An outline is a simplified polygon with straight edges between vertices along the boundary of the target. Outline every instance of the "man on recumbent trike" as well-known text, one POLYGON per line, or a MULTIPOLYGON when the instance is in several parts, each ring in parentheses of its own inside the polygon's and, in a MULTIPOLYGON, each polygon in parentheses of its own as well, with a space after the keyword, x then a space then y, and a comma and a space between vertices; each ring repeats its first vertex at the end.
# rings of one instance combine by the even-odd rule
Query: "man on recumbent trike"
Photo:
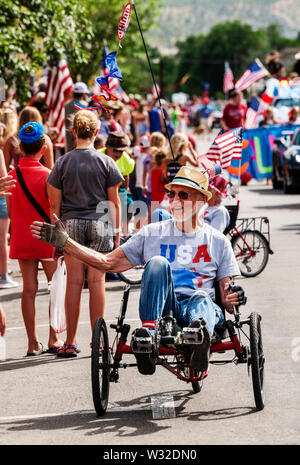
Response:
POLYGON ((230 278, 240 274, 229 240, 225 236, 202 221, 198 212, 212 195, 208 190, 208 178, 196 168, 182 167, 172 182, 166 185, 173 219, 147 225, 124 244, 108 254, 102 254, 90 250, 70 239, 59 221, 55 226, 37 222, 32 225, 32 232, 34 236, 57 247, 62 247, 69 254, 98 269, 114 273, 124 271, 134 266, 145 264, 140 296, 139 309, 142 326, 134 331, 131 343, 132 350, 136 358, 139 372, 143 374, 153 374, 155 370, 155 356, 154 337, 156 322, 164 313, 171 311, 181 329, 181 341, 186 342, 192 333, 198 339, 192 346, 190 364, 195 371, 206 372, 208 365, 211 340, 216 326, 222 326, 224 321, 223 312, 215 302, 215 293, 214 282, 218 281, 222 306, 231 314, 234 306, 241 303, 238 292, 232 292, 229 287, 230 278))

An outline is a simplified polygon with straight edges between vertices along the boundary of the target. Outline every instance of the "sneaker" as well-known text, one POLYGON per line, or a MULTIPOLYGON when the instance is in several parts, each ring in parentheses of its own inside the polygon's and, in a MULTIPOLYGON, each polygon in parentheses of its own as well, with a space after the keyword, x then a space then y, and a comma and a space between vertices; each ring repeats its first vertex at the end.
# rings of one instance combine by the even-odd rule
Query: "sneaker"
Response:
POLYGON ((198 320, 194 320, 188 327, 195 328, 201 328, 202 336, 202 340, 200 344, 195 344, 191 354, 190 362, 191 366, 194 370, 204 372, 208 369, 211 340, 210 335, 207 328, 206 323, 204 319, 200 319, 198 320))
POLYGON ((135 330, 132 336, 131 345, 132 350, 137 362, 138 371, 142 374, 146 375, 150 375, 154 373, 156 368, 155 362, 154 349, 153 339, 152 335, 148 329, 143 327, 135 330))
POLYGON ((20 284, 18 282, 14 281, 7 275, 5 278, 1 277, 0 278, 0 289, 7 289, 16 287, 20 284))

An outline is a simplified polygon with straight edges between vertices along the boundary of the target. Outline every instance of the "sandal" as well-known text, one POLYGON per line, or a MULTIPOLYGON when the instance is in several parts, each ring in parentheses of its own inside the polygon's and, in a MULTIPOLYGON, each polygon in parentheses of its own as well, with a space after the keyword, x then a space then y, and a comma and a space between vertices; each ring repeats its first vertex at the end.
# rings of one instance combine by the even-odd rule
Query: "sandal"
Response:
POLYGON ((31 352, 27 352, 26 356, 36 356, 41 355, 47 352, 47 348, 43 343, 39 342, 40 346, 41 344, 41 349, 31 352))
POLYGON ((80 353, 80 349, 78 348, 77 344, 68 344, 68 346, 65 342, 64 345, 62 347, 58 348, 56 353, 57 357, 64 358, 72 358, 77 357, 77 354, 80 353), (67 350, 73 349, 73 352, 67 352, 67 350))

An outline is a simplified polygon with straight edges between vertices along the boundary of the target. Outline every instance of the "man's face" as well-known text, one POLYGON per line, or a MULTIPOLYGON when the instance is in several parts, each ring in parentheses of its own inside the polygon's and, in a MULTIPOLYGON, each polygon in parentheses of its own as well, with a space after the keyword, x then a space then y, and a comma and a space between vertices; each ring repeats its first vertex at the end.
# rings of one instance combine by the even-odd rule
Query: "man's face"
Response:
POLYGON ((185 222, 192 219, 193 216, 197 215, 200 210, 203 206, 206 201, 206 197, 204 196, 198 191, 192 188, 183 186, 178 186, 174 185, 168 194, 171 209, 171 213, 176 221, 185 222))

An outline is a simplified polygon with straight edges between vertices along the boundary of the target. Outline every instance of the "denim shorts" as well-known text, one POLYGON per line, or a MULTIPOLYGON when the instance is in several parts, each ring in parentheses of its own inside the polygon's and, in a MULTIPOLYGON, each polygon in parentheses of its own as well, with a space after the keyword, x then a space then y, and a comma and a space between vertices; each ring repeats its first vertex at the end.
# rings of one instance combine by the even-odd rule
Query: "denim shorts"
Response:
POLYGON ((108 231, 107 227, 104 223, 99 220, 81 219, 68 219, 63 221, 67 232, 71 238, 80 244, 98 252, 109 252, 113 250, 113 241, 112 230, 108 231))
POLYGON ((8 218, 7 206, 6 202, 6 198, 4 197, 0 197, 0 218, 8 218))

